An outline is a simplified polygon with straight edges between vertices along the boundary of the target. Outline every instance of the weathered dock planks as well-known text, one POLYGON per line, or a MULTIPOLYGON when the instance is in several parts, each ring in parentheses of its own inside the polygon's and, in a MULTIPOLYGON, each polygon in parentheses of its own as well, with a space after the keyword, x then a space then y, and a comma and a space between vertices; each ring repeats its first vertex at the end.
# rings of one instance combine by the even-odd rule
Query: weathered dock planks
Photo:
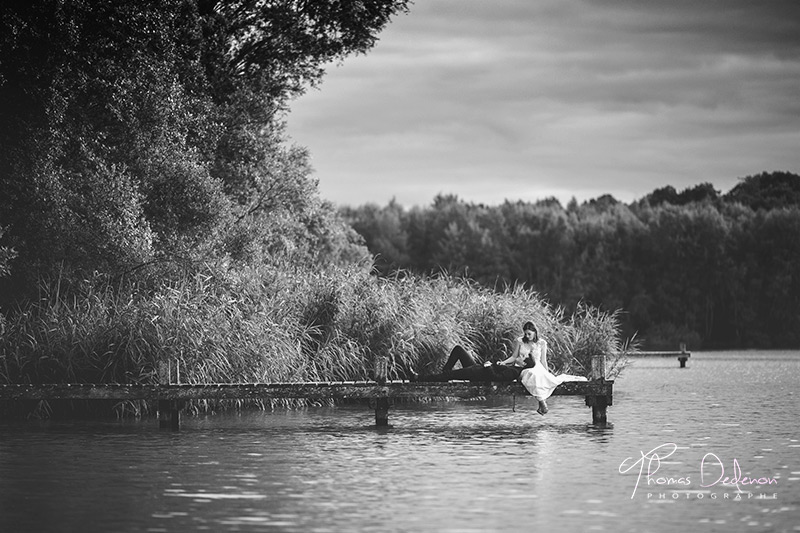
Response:
MULTIPOLYGON (((0 400, 142 400, 158 402, 159 427, 178 429, 182 405, 189 400, 264 400, 287 399, 330 400, 368 400, 375 409, 376 426, 387 426, 390 399, 459 398, 463 399, 496 396, 525 396, 530 393, 519 383, 480 383, 464 381, 438 382, 385 381, 386 362, 378 361, 375 381, 280 383, 248 383, 190 384, 170 383, 171 376, 168 365, 160 365, 159 384, 0 384, 0 400)), ((587 406, 592 406, 594 424, 606 424, 606 407, 612 405, 614 380, 605 380, 605 357, 599 356, 592 360, 592 380, 583 382, 565 382, 554 389, 554 395, 568 395, 585 396, 587 406)))
MULTIPOLYGON (((274 383, 133 385, 115 384, 12 384, 0 385, 0 399, 21 400, 181 400, 204 399, 231 400, 301 398, 316 400, 372 399, 384 397, 388 398, 415 399, 437 397, 468 398, 509 395, 528 395, 520 383, 475 383, 464 381, 414 383, 401 381, 389 381, 382 385, 372 382, 330 382, 274 383)), ((565 382, 555 389, 553 395, 611 395, 613 381, 565 382)))
MULTIPOLYGON (((496 396, 524 396, 529 394, 520 383, 475 383, 463 381, 440 383, 389 382, 382 384, 366 382, 254 383, 224 384, 167 384, 137 385, 111 384, 0 384, 0 400, 141 400, 158 401, 160 424, 164 427, 177 427, 179 423, 179 409, 184 401, 196 399, 233 400, 262 400, 296 398, 315 400, 376 400, 376 425, 388 425, 388 403, 380 400, 399 399, 449 398, 463 399, 496 396)), ((586 396, 588 406, 593 406, 593 420, 597 423, 605 423, 605 406, 611 405, 613 393, 613 381, 597 380, 586 382, 567 382, 558 386, 552 394, 586 396)))

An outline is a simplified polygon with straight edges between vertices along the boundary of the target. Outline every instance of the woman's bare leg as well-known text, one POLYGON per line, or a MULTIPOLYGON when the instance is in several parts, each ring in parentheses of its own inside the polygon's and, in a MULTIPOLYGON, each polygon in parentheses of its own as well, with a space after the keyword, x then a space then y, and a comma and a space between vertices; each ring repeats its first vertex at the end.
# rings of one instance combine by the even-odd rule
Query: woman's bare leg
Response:
POLYGON ((545 400, 542 399, 538 399, 539 404, 539 408, 537 410, 538 414, 545 415, 549 410, 545 400))

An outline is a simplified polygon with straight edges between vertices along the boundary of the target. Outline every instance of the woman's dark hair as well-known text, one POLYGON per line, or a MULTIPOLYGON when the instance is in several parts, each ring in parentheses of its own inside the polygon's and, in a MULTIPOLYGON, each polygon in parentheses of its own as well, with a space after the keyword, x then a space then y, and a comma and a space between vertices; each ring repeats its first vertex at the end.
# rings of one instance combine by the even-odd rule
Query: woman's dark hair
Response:
MULTIPOLYGON (((538 341, 539 335, 538 336, 538 331, 534 324, 530 321, 527 321, 523 326, 523 332, 528 330, 534 332, 534 341, 538 341)), ((527 338, 523 337, 523 342, 527 343, 528 342, 527 338)))

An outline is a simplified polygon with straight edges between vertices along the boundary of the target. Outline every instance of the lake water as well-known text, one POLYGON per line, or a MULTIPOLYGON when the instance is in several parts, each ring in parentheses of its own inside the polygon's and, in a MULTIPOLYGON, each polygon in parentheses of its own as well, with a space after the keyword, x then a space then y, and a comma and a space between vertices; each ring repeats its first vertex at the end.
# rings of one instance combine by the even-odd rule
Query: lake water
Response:
POLYGON ((377 532, 664 531, 723 532, 800 531, 800 389, 800 352, 695 352, 684 370, 674 358, 637 358, 616 381, 608 428, 594 427, 582 397, 552 397, 548 416, 538 416, 533 399, 480 401, 395 405, 390 411, 391 429, 373 429, 374 413, 365 406, 325 407, 183 418, 180 432, 159 431, 155 420, 108 422, 0 422, 0 531, 114 531, 173 532, 194 531, 377 532))

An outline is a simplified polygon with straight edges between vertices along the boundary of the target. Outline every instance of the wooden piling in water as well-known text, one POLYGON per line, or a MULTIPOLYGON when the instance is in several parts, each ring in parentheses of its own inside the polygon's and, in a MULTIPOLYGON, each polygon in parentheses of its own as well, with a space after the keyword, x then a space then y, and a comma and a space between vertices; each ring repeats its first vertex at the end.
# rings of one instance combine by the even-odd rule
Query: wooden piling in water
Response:
POLYGON ((607 425, 607 414, 608 398, 605 396, 587 396, 586 399, 587 403, 592 409, 592 422, 594 425, 603 426, 607 425))
POLYGON ((680 368, 685 368, 689 355, 686 349, 686 344, 684 343, 680 343, 680 351, 681 353, 678 358, 679 362, 680 368))
MULTIPOLYGON (((592 407, 592 418, 593 424, 603 426, 607 424, 607 407, 613 402, 610 396, 602 394, 595 394, 585 396, 586 405, 592 407)), ((606 359, 604 355, 597 355, 592 358, 592 367, 590 377, 591 380, 605 383, 606 371, 606 359)))
POLYGON ((162 429, 176 430, 180 429, 180 402, 177 400, 158 400, 158 410, 159 428, 162 429))
MULTIPOLYGON (((177 399, 167 399, 159 398, 157 403, 158 411, 159 428, 162 429, 176 430, 180 429, 180 414, 181 402, 177 399)), ((171 365, 169 361, 159 361, 157 370, 160 385, 170 385, 171 371, 171 365)), ((176 367, 176 373, 179 372, 176 367)))
POLYGON ((376 400, 375 415, 375 425, 379 427, 384 427, 388 426, 389 400, 388 398, 379 398, 376 400))
MULTIPOLYGON (((379 427, 388 427, 389 401, 388 397, 378 397, 375 402, 375 425, 379 427)), ((374 369, 374 381, 380 385, 385 385, 388 377, 388 357, 384 356, 379 356, 375 358, 374 369)))

